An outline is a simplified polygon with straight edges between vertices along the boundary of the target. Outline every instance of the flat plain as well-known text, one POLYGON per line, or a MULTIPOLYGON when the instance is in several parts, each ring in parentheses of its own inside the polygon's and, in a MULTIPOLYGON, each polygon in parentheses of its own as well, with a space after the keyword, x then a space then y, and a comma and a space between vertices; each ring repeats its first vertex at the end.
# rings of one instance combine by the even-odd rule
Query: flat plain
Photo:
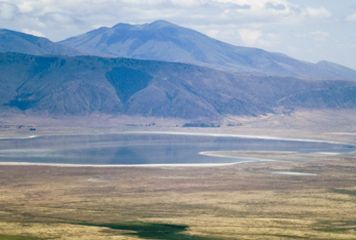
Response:
MULTIPOLYGON (((123 167, 119 168, 65 167, 0 165, 0 240, 45 239, 152 239, 177 240, 264 239, 356 239, 356 153, 332 154, 319 153, 303 154, 283 152, 233 152, 234 155, 249 157, 267 157, 277 161, 248 163, 217 167, 123 167)), ((264 132, 262 127, 254 130, 253 134, 272 135, 281 132, 292 137, 312 137, 351 143, 356 143, 353 131, 335 130, 318 134, 311 132, 281 130, 270 128, 264 132)), ((208 131, 247 133, 249 128, 241 129, 217 129, 208 131)), ((10 130, 2 134, 8 134, 10 130)))

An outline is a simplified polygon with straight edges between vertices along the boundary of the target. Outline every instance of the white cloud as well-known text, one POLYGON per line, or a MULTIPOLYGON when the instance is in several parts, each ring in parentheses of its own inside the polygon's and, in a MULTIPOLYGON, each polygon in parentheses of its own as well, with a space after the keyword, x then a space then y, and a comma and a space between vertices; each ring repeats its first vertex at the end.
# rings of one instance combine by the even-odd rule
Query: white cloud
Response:
POLYGON ((346 18, 346 20, 351 21, 356 21, 356 13, 354 13, 350 15, 346 18))
POLYGON ((61 25, 70 24, 76 24, 77 21, 80 21, 76 19, 76 18, 69 14, 61 12, 50 12, 41 16, 39 19, 44 23, 48 22, 56 24, 63 24, 61 25))
POLYGON ((25 13, 27 13, 33 11, 33 6, 30 1, 25 1, 20 3, 16 6, 19 8, 20 12, 25 13))
POLYGON ((241 41, 247 45, 252 45, 256 44, 259 39, 261 38, 262 34, 263 33, 259 30, 255 29, 240 29, 238 31, 241 41))
POLYGON ((33 35, 41 37, 45 37, 45 36, 42 32, 30 29, 24 28, 20 30, 22 31, 22 32, 33 35))
POLYGON ((313 39, 316 41, 325 41, 330 35, 330 33, 329 32, 321 31, 312 31, 314 32, 310 32, 309 34, 312 38, 313 39))
POLYGON ((2 19, 9 20, 14 18, 18 10, 16 6, 10 3, 4 2, 0 2, 0 19, 2 19))
POLYGON ((322 7, 317 8, 307 7, 304 12, 304 14, 306 17, 317 18, 326 18, 331 16, 331 14, 326 8, 322 7))

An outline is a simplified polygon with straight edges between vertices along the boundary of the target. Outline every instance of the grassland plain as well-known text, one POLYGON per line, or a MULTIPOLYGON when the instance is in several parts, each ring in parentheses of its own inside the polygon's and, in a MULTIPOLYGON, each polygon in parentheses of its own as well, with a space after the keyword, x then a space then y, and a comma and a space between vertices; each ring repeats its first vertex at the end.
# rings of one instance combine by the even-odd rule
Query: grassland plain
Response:
MULTIPOLYGON (((215 167, 100 168, 82 167, 18 166, 0 165, 0 240, 35 240, 50 239, 73 240, 119 239, 126 240, 149 239, 182 240, 283 239, 356 239, 356 154, 333 155, 329 154, 299 154, 287 152, 219 152, 224 155, 274 159, 278 161, 239 164, 231 166, 215 167), (304 175, 298 173, 310 173, 304 175)), ((294 115, 268 116, 257 118, 226 119, 243 124, 237 127, 223 127, 216 129, 188 129, 191 132, 247 134, 252 135, 318 139, 356 144, 354 112, 337 114, 321 112, 308 113, 302 112, 294 115), (314 120, 321 119, 322 123, 314 120)), ((54 134, 75 134, 79 133, 101 134, 119 132, 126 128, 133 119, 109 119, 110 124, 105 127, 97 127, 88 122, 79 125, 78 121, 46 120, 40 123, 37 119, 25 118, 29 121, 24 123, 21 117, 15 121, 3 121, 0 133, 4 137, 12 136, 21 137, 27 134, 49 135, 54 134), (18 127, 22 124, 36 127, 37 131, 29 133, 26 127, 18 127)), ((139 120, 134 128, 157 131, 189 131, 173 127, 182 122, 164 121, 162 125, 157 119, 139 120), (150 121, 157 124, 153 127, 145 128, 150 121)))
POLYGON ((284 161, 241 164, 226 167, 202 168, 78 168, 35 166, 0 166, 0 239, 164 239, 168 240, 189 239, 193 240, 232 239, 356 239, 356 181, 355 177, 356 165, 354 154, 311 158, 304 155, 305 160, 294 161, 288 154, 283 154, 284 161), (277 171, 315 172, 316 176, 277 175, 277 171))

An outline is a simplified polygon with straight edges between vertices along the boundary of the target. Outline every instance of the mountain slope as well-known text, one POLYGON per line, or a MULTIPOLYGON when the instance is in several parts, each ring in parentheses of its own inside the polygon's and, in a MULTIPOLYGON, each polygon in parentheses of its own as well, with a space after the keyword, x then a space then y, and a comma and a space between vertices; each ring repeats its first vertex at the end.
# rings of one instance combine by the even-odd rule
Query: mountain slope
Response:
POLYGON ((214 39, 193 30, 181 27, 177 25, 164 21, 159 20, 149 24, 138 25, 118 24, 111 28, 103 27, 89 32, 60 42, 62 45, 76 49, 84 53, 92 55, 108 57, 121 57, 189 63, 237 72, 247 72, 255 74, 283 76, 290 76, 308 79, 329 79, 356 80, 356 71, 343 67, 337 68, 328 64, 316 64, 300 61, 279 53, 272 53, 260 49, 234 46, 214 39))
POLYGON ((292 109, 297 108, 356 108, 356 83, 344 81, 305 81, 294 78, 268 77, 254 77, 229 73, 192 65, 152 61, 125 59, 111 59, 85 56, 75 57, 48 57, 28 55, 15 53, 0 53, 0 112, 9 109, 18 109, 19 111, 44 112, 55 115, 80 115, 94 112, 148 116, 173 117, 192 119, 204 118, 215 119, 228 114, 239 115, 257 115, 273 111, 278 108, 292 109))
POLYGON ((19 32, 9 30, 5 29, 0 29, 0 52, 14 52, 30 54, 37 55, 71 55, 80 54, 77 50, 72 49, 53 42, 45 38, 19 32))

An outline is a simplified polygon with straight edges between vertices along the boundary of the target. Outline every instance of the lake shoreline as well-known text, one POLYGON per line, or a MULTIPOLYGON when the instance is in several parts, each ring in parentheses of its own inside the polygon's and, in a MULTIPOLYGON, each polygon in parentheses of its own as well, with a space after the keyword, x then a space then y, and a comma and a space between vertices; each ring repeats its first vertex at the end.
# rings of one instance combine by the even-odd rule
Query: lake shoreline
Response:
MULTIPOLYGON (((52 163, 37 161, 39 162, 30 162, 18 160, 19 161, 6 161, 0 162, 0 166, 39 166, 75 168, 79 167, 98 168, 188 168, 192 167, 196 168, 217 167, 222 167, 245 163, 249 163, 279 161, 284 161, 279 159, 266 158, 262 156, 255 157, 253 154, 267 153, 261 149, 261 151, 255 150, 249 152, 253 155, 244 155, 246 151, 242 150, 237 151, 233 150, 219 151, 220 150, 207 151, 201 151, 197 152, 198 155, 210 157, 230 159, 236 159, 236 161, 223 162, 219 163, 210 162, 194 163, 151 163, 113 164, 67 163, 54 162, 52 163), (238 155, 242 153, 243 155, 238 155)), ((162 135, 185 136, 201 137, 232 138, 264 140, 293 142, 310 143, 342 144, 344 143, 306 138, 293 138, 258 135, 234 134, 219 133, 197 132, 169 131, 120 131, 122 132, 112 133, 108 135, 162 135)), ((12 140, 17 139, 26 141, 32 139, 51 136, 51 137, 60 136, 76 136, 77 134, 58 134, 53 134, 21 136, 16 136, 5 138, 0 138, 0 140, 12 140)), ((279 150, 273 150, 268 153, 283 154, 288 153, 297 154, 302 153, 297 151, 292 152, 279 150)), ((106 135, 106 133, 79 134, 79 136, 97 136, 106 135)), ((340 154, 343 152, 332 152, 327 154, 340 154)), ((351 147, 356 145, 349 143, 351 147)), ((320 152, 316 152, 313 154, 320 154, 320 152)))
POLYGON ((50 167, 73 168, 183 168, 192 167, 196 168, 213 167, 219 167, 230 166, 242 163, 248 163, 253 161, 240 161, 242 162, 226 163, 201 163, 197 164, 191 163, 193 164, 110 164, 74 164, 52 163, 43 163, 21 162, 0 162, 0 166, 43 166, 50 167))
POLYGON ((160 135, 172 135, 193 136, 197 136, 222 137, 226 137, 248 139, 264 140, 287 141, 304 142, 319 143, 342 144, 348 144, 352 145, 354 143, 348 142, 326 140, 307 138, 282 137, 276 136, 270 136, 254 134, 239 134, 217 133, 213 133, 201 131, 201 132, 195 131, 197 132, 188 132, 177 130, 179 131, 153 131, 149 130, 143 131, 133 131, 129 130, 127 131, 126 130, 122 131, 109 133, 103 132, 105 133, 71 133, 73 134, 66 133, 57 134, 59 133, 50 134, 46 134, 40 135, 41 134, 36 134, 21 136, 1 136, 0 140, 26 139, 30 139, 43 137, 48 136, 65 136, 80 135, 84 136, 117 135, 145 134, 160 135))

